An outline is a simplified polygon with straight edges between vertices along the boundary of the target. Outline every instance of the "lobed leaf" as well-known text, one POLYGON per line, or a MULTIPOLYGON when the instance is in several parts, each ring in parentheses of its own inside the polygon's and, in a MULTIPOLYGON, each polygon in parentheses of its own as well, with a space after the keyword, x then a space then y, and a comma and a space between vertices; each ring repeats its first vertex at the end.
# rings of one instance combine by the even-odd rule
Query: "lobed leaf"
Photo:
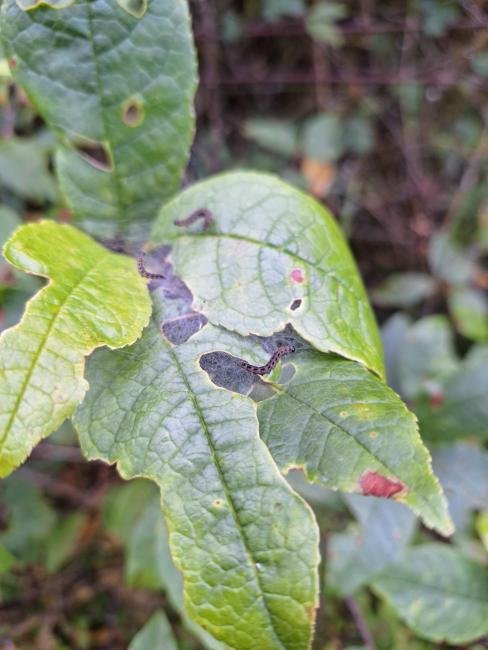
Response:
POLYGON ((84 453, 90 458, 117 464, 120 474, 126 478, 141 476, 155 481, 161 489, 163 509, 170 533, 170 545, 174 561, 184 576, 185 602, 189 615, 206 630, 230 647, 240 649, 271 648, 301 650, 309 647, 317 597, 317 530, 311 511, 282 478, 258 433, 255 407, 249 399, 215 387, 199 366, 199 356, 221 345, 227 334, 208 324, 183 345, 173 346, 161 333, 158 325, 172 309, 162 306, 160 293, 156 296, 154 319, 130 354, 102 352, 93 356, 88 365, 89 392, 75 419, 84 453))
POLYGON ((155 225, 151 239, 153 244, 170 243, 174 246, 171 255, 177 275, 183 279, 194 295, 194 307, 205 314, 211 322, 245 335, 250 332, 267 337, 290 322, 297 332, 319 350, 334 352, 361 362, 381 376, 384 372, 381 345, 374 317, 352 257, 339 228, 329 213, 311 198, 271 176, 253 173, 229 173, 195 185, 164 207, 155 225), (206 231, 200 221, 188 227, 176 226, 173 221, 181 219, 201 208, 209 209, 214 219, 206 231))
POLYGON ((488 633, 488 573, 487 569, 466 558, 454 548, 441 544, 426 544, 408 551, 400 562, 390 566, 381 576, 375 579, 373 585, 374 589, 387 598, 401 617, 419 635, 436 642, 446 641, 450 643, 463 644, 488 633))
POLYGON ((75 215, 89 231, 110 236, 116 228, 127 231, 132 221, 147 222, 154 217, 161 203, 178 189, 194 129, 192 101, 196 84, 196 67, 187 4, 179 0, 158 0, 129 2, 110 0, 78 0, 74 2, 44 2, 40 0, 5 0, 1 10, 1 36, 14 78, 25 90, 38 111, 59 136, 61 143, 57 156, 57 168, 62 188, 75 215))
POLYGON ((432 472, 430 456, 419 435, 416 419, 395 393, 380 380, 358 364, 316 352, 305 352, 293 357, 294 374, 287 383, 273 385, 275 395, 258 403, 258 412, 261 437, 268 446, 279 467, 284 471, 297 466, 303 468, 308 479, 334 489, 395 499, 408 505, 427 525, 445 535, 452 533, 452 525, 440 485, 432 472))
POLYGON ((110 252, 73 227, 45 221, 20 227, 5 245, 3 254, 11 264, 29 273, 46 277, 51 280, 27 305, 23 318, 17 326, 3 332, 0 338, 0 476, 5 476, 24 461, 36 443, 57 429, 65 419, 71 415, 87 390, 87 382, 83 379, 84 359, 94 348, 105 345, 115 348, 133 343, 139 336, 150 315, 150 303, 142 280, 137 273, 134 260, 110 252))

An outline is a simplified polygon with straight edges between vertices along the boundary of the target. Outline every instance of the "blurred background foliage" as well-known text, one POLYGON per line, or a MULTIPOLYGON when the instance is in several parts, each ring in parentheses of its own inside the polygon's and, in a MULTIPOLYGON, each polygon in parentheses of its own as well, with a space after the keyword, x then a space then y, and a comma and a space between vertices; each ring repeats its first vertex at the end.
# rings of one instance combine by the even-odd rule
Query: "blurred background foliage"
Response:
MULTIPOLYGON (((225 169, 247 167, 274 172, 314 195, 334 212, 353 249, 382 327, 389 382, 418 415, 422 437, 428 442, 458 530, 449 542, 420 527, 402 505, 377 499, 339 495, 306 485, 297 472, 289 479, 311 504, 319 520, 326 559, 321 567, 323 594, 317 620, 316 649, 411 649, 459 647, 481 650, 488 642, 479 621, 488 620, 488 369, 488 133, 488 13, 482 0, 337 1, 273 0, 192 0, 191 5, 202 80, 197 98, 198 127, 185 184, 225 169), (430 574, 463 623, 434 619, 443 609, 426 583, 430 574), (396 580, 398 574, 412 585, 410 600, 396 580)), ((113 468, 83 461, 71 425, 67 422, 55 436, 38 446, 28 463, 0 486, 0 649, 75 649, 188 650, 219 647, 183 615, 180 576, 172 564, 155 488, 141 480, 124 485, 113 468)), ((6 61, 0 62, 0 240, 2 244, 19 223, 46 217, 68 222, 70 216, 58 192, 51 159, 54 140, 22 92, 11 81, 6 61)), ((26 300, 41 286, 38 279, 20 274, 0 259, 0 330, 18 322, 26 300)))

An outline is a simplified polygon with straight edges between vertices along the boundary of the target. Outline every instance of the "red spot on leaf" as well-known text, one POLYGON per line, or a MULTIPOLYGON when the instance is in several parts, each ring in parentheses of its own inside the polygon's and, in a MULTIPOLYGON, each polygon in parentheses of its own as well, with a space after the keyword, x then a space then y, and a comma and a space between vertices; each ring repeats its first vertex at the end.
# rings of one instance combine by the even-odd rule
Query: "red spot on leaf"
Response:
POLYGON ((390 479, 375 472, 367 471, 361 477, 359 483, 362 493, 366 495, 388 498, 392 497, 406 488, 404 483, 390 479))
POLYGON ((438 408, 442 406, 444 402, 444 395, 442 392, 438 391, 431 394, 429 398, 430 406, 434 409, 438 408))
POLYGON ((303 283, 305 281, 305 277, 303 272, 300 268, 296 268, 291 271, 290 276, 292 281, 299 284, 303 283))

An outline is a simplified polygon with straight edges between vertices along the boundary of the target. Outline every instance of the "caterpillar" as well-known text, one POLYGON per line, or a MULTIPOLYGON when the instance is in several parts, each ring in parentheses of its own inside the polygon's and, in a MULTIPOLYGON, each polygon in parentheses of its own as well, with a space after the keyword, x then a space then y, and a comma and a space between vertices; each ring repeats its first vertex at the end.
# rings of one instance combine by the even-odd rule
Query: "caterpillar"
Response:
POLYGON ((190 225, 199 219, 203 219, 203 229, 206 230, 210 225, 213 221, 213 216, 209 209, 204 208, 200 208, 191 213, 189 216, 183 219, 178 219, 174 221, 174 224, 178 226, 186 226, 190 225))
POLYGON ((245 361, 241 360, 238 363, 239 366, 256 375, 265 375, 270 373, 276 366, 278 362, 282 357, 291 353, 295 352, 295 347, 292 345, 286 345, 278 348, 272 355, 268 362, 262 366, 255 366, 245 361))
POLYGON ((166 275, 158 274, 151 273, 147 271, 144 265, 144 258, 145 254, 142 250, 137 257, 137 266, 139 274, 143 277, 149 279, 166 279, 166 275))

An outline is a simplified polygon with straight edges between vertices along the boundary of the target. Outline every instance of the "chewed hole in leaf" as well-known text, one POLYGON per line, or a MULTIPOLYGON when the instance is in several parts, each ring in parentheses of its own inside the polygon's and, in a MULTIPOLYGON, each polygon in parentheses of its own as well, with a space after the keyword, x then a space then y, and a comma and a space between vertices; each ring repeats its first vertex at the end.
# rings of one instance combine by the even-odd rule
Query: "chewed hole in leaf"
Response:
POLYGON ((165 337, 174 345, 179 345, 186 342, 208 322, 206 317, 198 312, 192 311, 167 321, 162 324, 162 331, 165 337))
POLYGON ((263 349, 270 354, 272 354, 278 349, 285 346, 292 346, 296 352, 304 351, 311 349, 310 344, 303 339, 296 333, 291 325, 287 325, 284 330, 277 332, 270 336, 263 339, 257 339, 262 341, 263 349))
POLYGON ((293 377, 294 376, 296 371, 295 367, 292 363, 288 363, 284 365, 283 366, 282 371, 279 379, 279 383, 282 384, 288 383, 293 377))
POLYGON ((101 171, 110 172, 113 168, 112 160, 108 149, 103 143, 83 141, 74 143, 76 149, 85 161, 86 160, 92 166, 101 171))
POLYGON ((366 471, 361 477, 359 481, 360 488, 363 495, 387 498, 391 498, 400 493, 406 493, 408 490, 407 486, 401 481, 388 478, 376 472, 370 471, 366 471))
POLYGON ((300 299, 296 299, 291 303, 290 308, 293 311, 297 311, 295 310, 299 309, 302 304, 302 300, 300 299))
POLYGON ((255 381, 255 377, 240 365, 241 360, 225 352, 217 351, 203 354, 200 360, 200 366, 208 375, 211 381, 216 385, 231 391, 243 394, 248 394, 252 387, 255 381))
POLYGON ((132 16, 136 18, 141 18, 145 13, 147 9, 147 0, 116 0, 121 8, 132 16))
POLYGON ((125 125, 132 128, 138 127, 144 120, 144 109, 142 100, 137 97, 132 97, 124 102, 122 106, 122 119, 125 125))

